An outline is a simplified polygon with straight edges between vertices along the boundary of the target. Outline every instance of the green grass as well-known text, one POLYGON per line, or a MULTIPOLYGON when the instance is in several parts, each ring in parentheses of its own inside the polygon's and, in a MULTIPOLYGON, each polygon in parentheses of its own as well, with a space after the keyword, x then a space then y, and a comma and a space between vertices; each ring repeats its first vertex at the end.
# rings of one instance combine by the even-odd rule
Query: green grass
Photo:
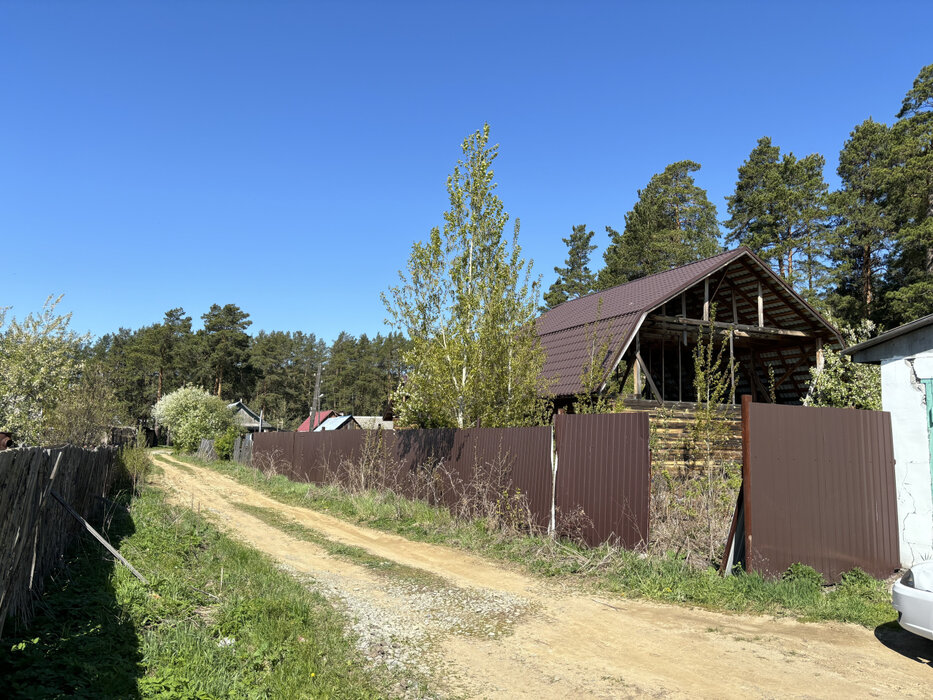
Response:
POLYGON ((346 620, 319 594, 303 586, 256 551, 232 541, 189 510, 169 507, 156 490, 147 489, 134 501, 128 514, 117 511, 108 534, 125 555, 150 581, 149 587, 103 556, 97 543, 85 541, 66 567, 49 582, 38 613, 28 629, 16 631, 8 624, 0 649, 0 675, 9 697, 74 697, 236 698, 297 697, 369 698, 391 696, 393 679, 371 672, 345 631, 346 620))
POLYGON ((486 526, 483 521, 464 522, 454 519, 446 508, 432 506, 422 501, 411 501, 392 493, 372 491, 350 493, 335 486, 292 482, 280 474, 268 477, 255 469, 232 462, 203 462, 186 456, 184 460, 219 471, 284 503, 313 508, 354 522, 416 540, 449 545, 518 565, 526 571, 544 577, 558 577, 597 590, 669 603, 699 606, 709 609, 793 617, 802 621, 837 620, 873 628, 897 618, 884 584, 859 571, 849 573, 838 586, 825 587, 812 578, 791 576, 784 580, 766 580, 756 573, 721 577, 714 569, 698 570, 674 556, 644 556, 618 548, 603 547, 591 548, 520 533, 507 533, 486 526))

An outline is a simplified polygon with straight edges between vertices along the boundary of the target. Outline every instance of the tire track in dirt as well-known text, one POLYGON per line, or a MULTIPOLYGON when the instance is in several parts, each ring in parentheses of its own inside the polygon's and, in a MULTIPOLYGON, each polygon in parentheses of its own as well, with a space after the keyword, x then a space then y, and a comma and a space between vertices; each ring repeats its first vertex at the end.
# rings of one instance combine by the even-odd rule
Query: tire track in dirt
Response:
POLYGON ((212 470, 178 462, 167 455, 155 455, 164 471, 158 482, 180 506, 197 504, 234 536, 263 551, 295 571, 322 580, 332 592, 347 599, 346 591, 362 591, 388 615, 399 613, 413 620, 428 614, 422 601, 361 567, 329 555, 320 547, 288 536, 233 505, 238 502, 271 509, 339 543, 360 547, 374 555, 445 578, 454 590, 473 590, 514 602, 509 625, 491 637, 444 628, 444 617, 426 622, 429 635, 422 641, 409 641, 440 684, 456 694, 487 698, 762 697, 928 697, 933 669, 883 646, 869 629, 837 623, 805 624, 783 619, 727 614, 568 591, 457 550, 420 542, 354 525, 317 511, 285 505, 212 470))

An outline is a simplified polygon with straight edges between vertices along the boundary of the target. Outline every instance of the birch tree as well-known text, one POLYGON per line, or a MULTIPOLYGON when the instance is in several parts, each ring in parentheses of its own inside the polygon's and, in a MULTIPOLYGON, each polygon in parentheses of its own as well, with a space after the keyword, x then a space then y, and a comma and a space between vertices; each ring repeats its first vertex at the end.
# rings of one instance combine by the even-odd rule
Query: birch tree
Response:
POLYGON ((518 241, 519 223, 516 219, 511 242, 503 233, 509 217, 495 191, 493 163, 498 154, 498 145, 489 146, 489 124, 466 138, 462 145, 463 156, 448 179, 449 209, 445 212, 443 228, 433 227, 426 241, 414 242, 406 270, 399 273, 399 283, 382 295, 389 323, 409 337, 411 344, 403 359, 409 370, 393 396, 397 419, 401 425, 429 427, 509 426, 532 422, 539 412, 539 373, 544 360, 534 329, 538 283, 531 275, 532 263, 524 261, 518 241))

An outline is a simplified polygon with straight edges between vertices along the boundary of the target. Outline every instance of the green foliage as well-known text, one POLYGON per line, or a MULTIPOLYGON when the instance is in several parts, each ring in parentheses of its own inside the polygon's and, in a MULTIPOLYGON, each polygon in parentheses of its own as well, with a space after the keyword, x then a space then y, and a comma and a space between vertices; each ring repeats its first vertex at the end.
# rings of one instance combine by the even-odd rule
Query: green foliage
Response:
POLYGON ((568 255, 564 267, 555 267, 554 271, 558 274, 558 278, 543 296, 547 308, 552 308, 565 301, 589 294, 595 289, 596 278, 588 267, 590 255, 596 248, 591 242, 594 232, 586 232, 586 225, 578 225, 573 227, 571 237, 562 239, 568 248, 568 255))
MULTIPOLYGON (((126 479, 131 482, 133 494, 137 491, 138 485, 144 482, 151 470, 153 465, 148 453, 142 443, 135 446, 127 446, 120 449, 118 460, 119 467, 123 470, 126 479)), ((144 442, 144 436, 140 434, 139 444, 144 442)))
MULTIPOLYGON (((824 366, 821 372, 815 367, 811 369, 811 385, 803 404, 809 406, 821 406, 875 410, 882 410, 880 368, 875 365, 853 362, 850 356, 827 347, 824 351, 824 366)), ((870 321, 864 321, 859 327, 842 330, 849 344, 854 344, 866 339, 872 335, 875 327, 870 321)))
POLYGON ((92 360, 84 363, 80 371, 80 375, 51 411, 48 422, 47 441, 57 444, 67 443, 80 446, 93 447, 104 443, 108 435, 108 427, 119 424, 123 408, 116 397, 112 382, 101 363, 92 360))
POLYGON ((921 69, 912 87, 906 95, 898 115, 899 120, 892 128, 895 152, 894 165, 889 170, 895 217, 898 226, 895 235, 895 243, 887 278, 886 304, 891 323, 904 323, 929 313, 930 307, 929 301, 933 296, 933 63, 921 69))
POLYGON ((153 406, 152 413, 157 422, 170 428, 173 447, 177 451, 192 451, 196 450, 202 438, 215 439, 231 428, 238 429, 233 413, 219 397, 210 395, 201 388, 185 386, 165 396, 153 406))
POLYGON ((816 153, 798 159, 791 152, 781 156, 779 147, 772 145, 770 137, 762 137, 739 169, 735 193, 727 198, 730 219, 723 223, 731 230, 726 241, 744 245, 771 262, 788 282, 811 298, 823 289, 825 271, 824 252, 826 247, 827 195, 828 187, 823 178, 824 157, 816 153))
POLYGON ((609 227, 610 244, 604 254, 605 266, 598 274, 598 289, 604 289, 714 255, 721 250, 718 241, 719 231, 715 206, 709 201, 705 190, 695 185, 692 173, 700 170, 700 165, 691 161, 680 161, 667 166, 663 172, 652 176, 646 187, 638 192, 639 200, 625 217, 625 227, 622 235, 609 227))
POLYGON ((812 567, 795 561, 782 575, 780 580, 797 584, 804 588, 810 588, 819 591, 825 582, 823 576, 812 567))
POLYGON ((238 438, 245 432, 237 426, 230 426, 222 433, 215 438, 214 443, 214 448, 218 457, 222 459, 229 460, 232 456, 235 443, 238 438))
POLYGON ((53 438, 50 434, 53 413, 80 376, 82 365, 82 345, 88 341, 88 336, 80 336, 68 328, 71 314, 57 315, 56 308, 62 297, 54 298, 49 296, 40 314, 29 313, 21 322, 15 318, 6 322, 7 308, 0 308, 0 430, 13 433, 17 442, 22 445, 46 444, 53 438))
POLYGON ((212 384, 215 395, 223 397, 226 388, 226 396, 233 398, 247 385, 245 375, 248 370, 248 351, 250 340, 245 331, 252 323, 248 319, 250 315, 233 304, 227 304, 222 307, 213 303, 209 311, 201 316, 205 327, 197 334, 203 343, 204 360, 202 364, 203 380, 212 384))
POLYGON ((480 423, 487 427, 525 424, 539 418, 538 378, 543 359, 534 328, 538 284, 531 279, 531 264, 521 259, 517 219, 510 246, 502 233, 509 217, 495 193, 493 165, 499 147, 488 147, 489 124, 463 140, 463 157, 448 179, 449 207, 443 229, 433 228, 427 241, 414 243, 406 271, 399 272, 400 283, 381 295, 392 325, 407 335, 411 343, 403 358, 409 369, 404 382, 393 395, 398 421, 403 425, 429 427, 467 427, 480 423))
POLYGON ((892 242, 892 202, 889 196, 890 172, 894 151, 891 130, 886 126, 869 119, 854 129, 841 152, 838 172, 843 188, 831 196, 831 209, 837 218, 831 238, 831 251, 833 288, 827 300, 835 314, 851 325, 878 312, 878 294, 892 242))

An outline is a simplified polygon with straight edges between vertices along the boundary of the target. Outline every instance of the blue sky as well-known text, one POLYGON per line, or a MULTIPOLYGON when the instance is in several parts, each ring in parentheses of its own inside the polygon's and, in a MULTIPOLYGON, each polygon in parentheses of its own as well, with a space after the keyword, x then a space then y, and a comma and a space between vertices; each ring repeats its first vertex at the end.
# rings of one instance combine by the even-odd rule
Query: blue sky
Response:
POLYGON ((840 3, 256 2, 37 2, 0 2, 0 252, 0 303, 18 317, 39 309, 46 295, 62 293, 74 329, 98 334, 158 322, 167 309, 181 306, 198 321, 212 303, 238 303, 259 329, 302 330, 330 340, 343 330, 356 334, 385 331, 379 293, 395 280, 415 240, 423 239, 447 207, 445 185, 464 137, 488 121, 501 152, 495 167, 500 196, 512 217, 520 217, 522 246, 547 288, 567 252, 561 240, 579 222, 596 231, 593 269, 600 267, 608 224, 619 229, 640 188, 669 162, 690 158, 703 165, 696 177, 726 219, 725 198, 734 188, 737 168, 763 134, 787 152, 825 154, 827 179, 834 185, 837 153, 852 128, 867 117, 890 122, 921 67, 933 61, 926 3, 840 3))

